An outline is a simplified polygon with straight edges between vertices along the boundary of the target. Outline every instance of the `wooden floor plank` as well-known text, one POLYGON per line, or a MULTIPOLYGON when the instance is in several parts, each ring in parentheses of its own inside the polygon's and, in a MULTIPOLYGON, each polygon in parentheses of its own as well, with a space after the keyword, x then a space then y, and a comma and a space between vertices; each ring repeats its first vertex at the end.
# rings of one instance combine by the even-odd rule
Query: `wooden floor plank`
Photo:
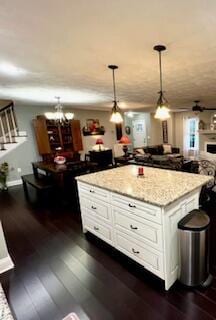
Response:
MULTIPOLYGON (((21 187, 11 188, 10 194, 0 194, 0 217, 2 221, 9 249, 16 265, 16 270, 0 276, 1 281, 13 312, 17 320, 60 320, 69 312, 76 311, 81 320, 119 320, 137 319, 139 314, 139 319, 160 320, 209 320, 216 319, 215 289, 216 285, 215 278, 212 288, 205 290, 189 290, 178 284, 173 287, 168 293, 164 291, 163 282, 149 273, 144 271, 141 267, 99 240, 92 236, 84 236, 81 229, 80 218, 68 208, 64 209, 35 206, 26 202, 21 187)), ((216 227, 216 218, 212 216, 212 228, 216 227)), ((211 256, 211 261, 216 261, 215 256, 211 256)), ((210 212, 214 213, 214 208, 209 208, 210 212)), ((215 239, 214 233, 210 238, 215 239)))
POLYGON ((22 283, 18 276, 11 273, 9 281, 6 282, 2 281, 3 288, 6 293, 6 296, 10 305, 12 312, 14 316, 17 320, 40 320, 39 314, 37 312, 30 298, 28 293, 22 283), (10 284, 9 286, 7 285, 10 284))

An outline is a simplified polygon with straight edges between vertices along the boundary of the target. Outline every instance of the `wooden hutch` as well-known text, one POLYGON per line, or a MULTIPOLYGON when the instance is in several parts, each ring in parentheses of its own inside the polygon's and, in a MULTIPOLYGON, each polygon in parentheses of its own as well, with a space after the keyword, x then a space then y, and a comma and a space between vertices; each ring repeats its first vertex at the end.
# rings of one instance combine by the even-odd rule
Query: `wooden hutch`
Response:
POLYGON ((39 154, 42 156, 43 160, 50 160, 59 152, 66 152, 77 153, 83 149, 82 139, 80 125, 80 120, 71 120, 68 124, 62 125, 58 124, 53 120, 48 120, 45 116, 39 115, 33 120, 33 124, 35 132, 38 149, 39 154))

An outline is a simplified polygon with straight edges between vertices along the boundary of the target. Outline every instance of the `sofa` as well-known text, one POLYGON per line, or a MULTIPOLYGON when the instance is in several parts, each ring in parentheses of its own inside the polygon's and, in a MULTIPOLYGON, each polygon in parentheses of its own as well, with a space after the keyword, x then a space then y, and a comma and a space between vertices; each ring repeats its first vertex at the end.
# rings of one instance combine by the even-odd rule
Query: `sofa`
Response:
POLYGON ((181 169, 183 161, 183 158, 180 153, 180 149, 167 144, 162 145, 148 146, 141 148, 135 148, 134 151, 134 158, 137 163, 168 169, 179 170, 181 169))
POLYGON ((159 144, 161 145, 149 146, 143 147, 144 152, 153 155, 163 155, 174 154, 179 156, 180 154, 180 149, 169 144, 159 144), (170 152, 164 152, 164 148, 167 148, 165 147, 170 147, 170 152))

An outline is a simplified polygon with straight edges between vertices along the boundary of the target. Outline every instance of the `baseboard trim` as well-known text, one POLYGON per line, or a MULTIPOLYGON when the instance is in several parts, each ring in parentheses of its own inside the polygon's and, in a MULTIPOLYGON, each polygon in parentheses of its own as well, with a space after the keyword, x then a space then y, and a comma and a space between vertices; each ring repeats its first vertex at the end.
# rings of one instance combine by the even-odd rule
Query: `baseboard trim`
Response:
POLYGON ((22 180, 20 179, 16 180, 10 181, 7 182, 7 186, 10 187, 22 184, 22 180))
POLYGON ((1 274, 9 270, 14 268, 14 264, 10 256, 9 255, 5 258, 0 259, 0 274, 1 274))

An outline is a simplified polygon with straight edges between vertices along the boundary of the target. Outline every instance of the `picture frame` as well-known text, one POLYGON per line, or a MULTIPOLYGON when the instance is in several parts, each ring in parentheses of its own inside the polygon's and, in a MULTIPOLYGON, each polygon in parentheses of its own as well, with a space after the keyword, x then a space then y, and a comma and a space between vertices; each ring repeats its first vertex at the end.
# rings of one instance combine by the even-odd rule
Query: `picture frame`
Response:
POLYGON ((83 128, 82 131, 84 136, 93 135, 104 135, 105 131, 105 130, 104 126, 101 126, 99 120, 100 119, 88 119, 86 120, 86 124, 83 128))
POLYGON ((125 126, 125 132, 128 136, 129 135, 131 134, 131 130, 130 126, 125 126))
POLYGON ((163 143, 168 143, 168 124, 167 120, 163 120, 165 121, 162 121, 162 127, 163 139, 163 143))

